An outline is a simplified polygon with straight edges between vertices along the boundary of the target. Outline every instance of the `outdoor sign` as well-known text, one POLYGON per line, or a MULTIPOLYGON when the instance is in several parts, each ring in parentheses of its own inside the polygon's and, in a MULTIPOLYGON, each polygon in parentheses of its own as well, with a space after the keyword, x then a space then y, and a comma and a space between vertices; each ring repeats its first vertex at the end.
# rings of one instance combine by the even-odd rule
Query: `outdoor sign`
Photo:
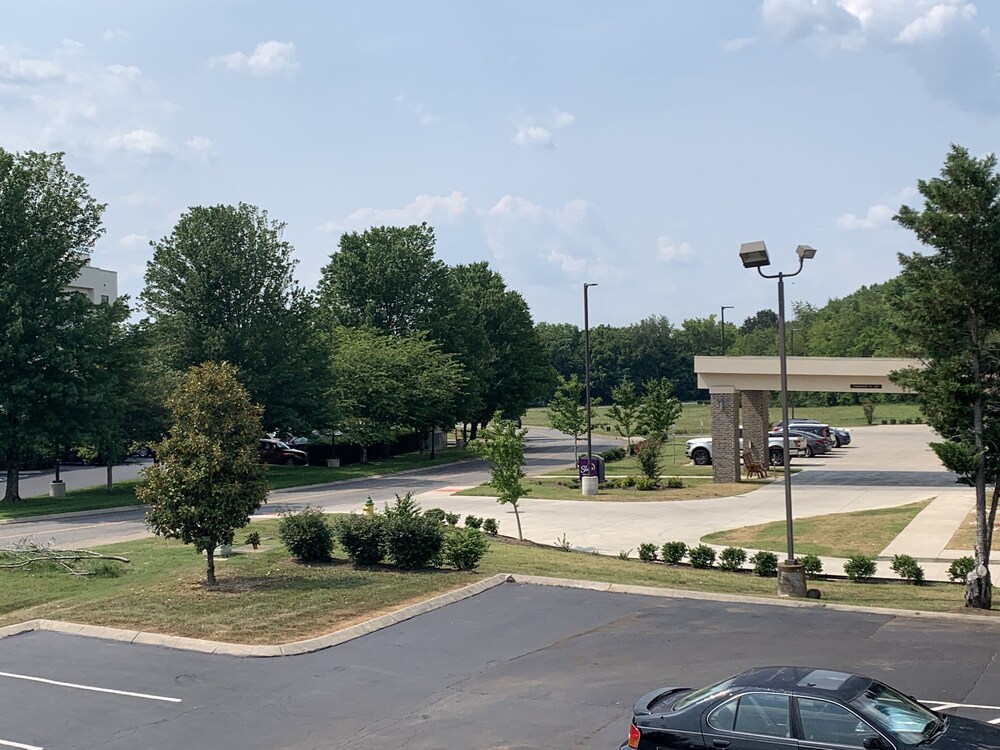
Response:
POLYGON ((878 390, 882 389, 882 384, 851 384, 850 389, 871 390, 878 390))

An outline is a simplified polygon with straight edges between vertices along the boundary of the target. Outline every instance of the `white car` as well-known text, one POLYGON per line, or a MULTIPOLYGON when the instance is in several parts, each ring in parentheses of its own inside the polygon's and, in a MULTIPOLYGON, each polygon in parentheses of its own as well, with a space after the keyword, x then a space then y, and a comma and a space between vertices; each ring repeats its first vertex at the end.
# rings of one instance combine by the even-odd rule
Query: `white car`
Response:
MULTIPOLYGON (((712 439, 709 435, 688 440, 685 444, 685 454, 695 465, 710 465, 712 461, 712 439)), ((784 464, 783 455, 783 439, 781 435, 768 434, 768 451, 769 463, 773 466, 779 466, 784 464)), ((792 454, 801 456, 805 454, 804 442, 800 437, 789 436, 789 447, 792 454)), ((741 453, 743 448, 743 441, 741 437, 739 443, 741 453)))

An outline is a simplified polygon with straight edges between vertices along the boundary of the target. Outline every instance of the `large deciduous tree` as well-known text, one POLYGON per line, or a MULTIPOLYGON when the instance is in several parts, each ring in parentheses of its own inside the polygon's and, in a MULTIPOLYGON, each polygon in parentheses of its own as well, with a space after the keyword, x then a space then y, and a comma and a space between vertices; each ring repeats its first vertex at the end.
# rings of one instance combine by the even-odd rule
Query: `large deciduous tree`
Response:
POLYGON ((328 373, 309 299, 293 278, 292 246, 282 238, 284 224, 269 219, 266 211, 242 203, 236 206, 193 207, 183 214, 170 235, 153 244, 154 256, 147 266, 145 289, 141 297, 151 318, 155 342, 164 361, 176 371, 206 361, 232 362, 252 399, 263 406, 263 425, 269 429, 295 430, 329 423, 320 413, 328 373))
POLYGON ((991 607, 992 583, 989 569, 993 530, 1000 491, 1000 357, 1000 185, 996 155, 974 158, 962 147, 952 145, 939 177, 917 183, 924 202, 922 210, 903 205, 895 218, 900 225, 913 231, 930 252, 899 255, 905 292, 900 301, 899 335, 911 353, 922 358, 927 367, 897 373, 898 380, 916 391, 927 421, 945 441, 930 445, 942 462, 975 487, 976 515, 975 569, 967 581, 966 606, 987 609, 991 607), (993 487, 987 499, 987 486, 993 487))
POLYGON ((19 502, 19 471, 23 451, 29 446, 54 445, 61 439, 79 436, 89 416, 82 407, 98 385, 100 374, 93 366, 101 362, 108 328, 103 321, 119 313, 122 305, 95 305, 83 295, 66 289, 78 275, 102 230, 101 217, 105 206, 94 201, 84 180, 66 169, 62 155, 31 152, 16 154, 0 149, 0 445, 7 476, 4 502, 19 502))
POLYGON ((261 432, 261 408, 252 402, 247 391, 241 384, 233 367, 227 363, 208 362, 190 368, 168 402, 172 420, 169 435, 158 445, 158 462, 144 471, 147 480, 136 489, 138 498, 150 507, 145 518, 149 527, 157 535, 180 540, 206 554, 206 583, 216 585, 214 554, 218 546, 231 544, 236 530, 246 525, 252 515, 265 501, 268 489, 265 467, 259 463, 258 444, 261 432))

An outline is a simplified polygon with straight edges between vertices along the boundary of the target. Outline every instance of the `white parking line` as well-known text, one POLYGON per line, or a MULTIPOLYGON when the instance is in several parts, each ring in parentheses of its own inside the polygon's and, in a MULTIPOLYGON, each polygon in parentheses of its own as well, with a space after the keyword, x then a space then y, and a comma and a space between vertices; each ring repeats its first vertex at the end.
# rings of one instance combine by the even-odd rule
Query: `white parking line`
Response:
POLYGON ((0 746, 17 748, 21 750, 44 750, 42 747, 21 743, 14 742, 10 741, 0 740, 0 746))
POLYGON ((57 686, 96 692, 112 694, 145 699, 176 703, 183 702, 178 698, 160 696, 134 692, 111 689, 58 681, 37 677, 4 672, 0 672, 0 677, 4 677, 48 684, 57 686))

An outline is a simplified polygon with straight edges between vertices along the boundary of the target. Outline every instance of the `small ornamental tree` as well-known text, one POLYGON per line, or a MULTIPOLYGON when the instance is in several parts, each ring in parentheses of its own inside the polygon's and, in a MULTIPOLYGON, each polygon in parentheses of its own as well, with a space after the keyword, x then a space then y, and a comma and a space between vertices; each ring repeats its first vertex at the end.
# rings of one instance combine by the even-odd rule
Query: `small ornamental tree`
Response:
POLYGON ((261 407, 252 403, 246 390, 237 380, 235 368, 226 363, 207 362, 190 368, 168 401, 172 424, 168 435, 157 447, 158 462, 145 470, 146 482, 136 489, 138 498, 149 506, 145 521, 152 532, 160 536, 178 539, 207 554, 206 583, 215 586, 214 553, 218 546, 232 544, 235 531, 247 524, 251 515, 265 502, 268 488, 264 467, 259 462, 257 447, 261 433, 261 407))
POLYGON ((648 380, 645 385, 645 395, 642 400, 642 407, 639 419, 639 431, 648 438, 664 440, 669 436, 670 430, 680 416, 683 408, 681 403, 673 394, 673 384, 666 378, 648 380))
POLYGON ((524 460, 524 438, 526 430, 518 430, 513 420, 504 419, 498 410, 494 415, 487 428, 481 431, 477 439, 468 444, 471 449, 486 460, 490 467, 491 479, 489 483, 498 493, 497 501, 502 504, 510 504, 513 508, 518 529, 518 537, 523 541, 518 505, 519 499, 529 492, 521 483, 521 479, 525 477, 523 470, 524 460))
POLYGON ((630 456, 632 452, 632 446, 631 439, 637 431, 641 408, 641 398, 637 392, 631 380, 624 378, 611 392, 613 402, 607 413, 616 423, 616 428, 620 435, 627 438, 627 451, 630 456))
POLYGON ((553 429, 573 437, 574 441, 574 462, 578 463, 578 443, 580 436, 586 432, 586 412, 581 400, 584 389, 584 385, 574 373, 569 379, 561 378, 555 393, 548 406, 548 415, 550 423, 553 429))

